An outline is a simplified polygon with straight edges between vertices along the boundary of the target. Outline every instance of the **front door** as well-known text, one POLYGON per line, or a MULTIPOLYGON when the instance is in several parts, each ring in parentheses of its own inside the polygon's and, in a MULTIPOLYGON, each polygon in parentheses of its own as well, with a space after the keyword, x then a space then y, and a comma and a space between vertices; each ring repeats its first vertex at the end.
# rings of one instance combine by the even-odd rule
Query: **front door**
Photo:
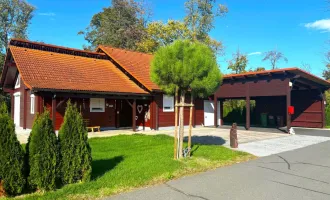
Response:
POLYGON ((19 127, 20 125, 20 93, 18 92, 19 93, 15 93, 14 96, 14 122, 16 127, 19 127))
MULTIPOLYGON (((205 100, 204 103, 204 126, 214 126, 214 105, 213 101, 205 100)), ((220 102, 218 102, 217 119, 218 117, 218 125, 222 125, 220 123, 220 102)))

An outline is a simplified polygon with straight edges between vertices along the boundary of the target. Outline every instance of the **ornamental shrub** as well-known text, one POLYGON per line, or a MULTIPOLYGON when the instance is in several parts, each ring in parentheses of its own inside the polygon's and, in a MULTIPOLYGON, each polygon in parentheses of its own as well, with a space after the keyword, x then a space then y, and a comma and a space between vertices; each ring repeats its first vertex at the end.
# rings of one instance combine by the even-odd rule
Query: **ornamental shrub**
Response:
POLYGON ((26 178, 24 172, 24 152, 22 147, 19 142, 15 133, 15 126, 13 121, 8 114, 6 105, 3 101, 0 106, 0 180, 1 186, 5 193, 9 195, 13 195, 20 194, 23 190, 26 182, 26 178))
POLYGON ((53 127, 52 121, 50 118, 49 111, 45 110, 43 113, 37 116, 34 122, 28 147, 29 159, 29 182, 31 187, 35 189, 44 191, 47 190, 51 190, 55 188, 56 184, 55 179, 56 181, 57 154, 58 156, 57 139, 53 127))
POLYGON ((71 101, 69 99, 66 109, 63 123, 59 131, 59 138, 60 172, 59 176, 63 184, 69 184, 82 181, 89 181, 91 176, 92 167, 91 166, 92 160, 91 153, 91 149, 88 142, 88 133, 86 128, 83 122, 83 119, 77 108, 76 104, 72 105, 71 101))

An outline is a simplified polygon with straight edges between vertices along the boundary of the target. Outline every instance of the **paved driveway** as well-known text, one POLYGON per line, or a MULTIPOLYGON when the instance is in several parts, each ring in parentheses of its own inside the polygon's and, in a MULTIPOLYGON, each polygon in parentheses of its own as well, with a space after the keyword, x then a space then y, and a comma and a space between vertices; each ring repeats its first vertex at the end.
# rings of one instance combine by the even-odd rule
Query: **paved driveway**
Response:
POLYGON ((317 129, 301 128, 294 128, 296 134, 299 135, 306 135, 315 136, 330 137, 330 129, 317 129))
POLYGON ((175 200, 179 199, 186 200, 190 199, 193 200, 216 200, 221 199, 236 200, 257 200, 288 199, 292 200, 311 199, 323 200, 330 199, 330 142, 325 142, 319 144, 275 155, 260 158, 256 160, 231 166, 221 168, 193 176, 186 177, 181 179, 168 182, 164 184, 153 187, 142 189, 112 197, 108 199, 131 200, 155 200, 175 200))

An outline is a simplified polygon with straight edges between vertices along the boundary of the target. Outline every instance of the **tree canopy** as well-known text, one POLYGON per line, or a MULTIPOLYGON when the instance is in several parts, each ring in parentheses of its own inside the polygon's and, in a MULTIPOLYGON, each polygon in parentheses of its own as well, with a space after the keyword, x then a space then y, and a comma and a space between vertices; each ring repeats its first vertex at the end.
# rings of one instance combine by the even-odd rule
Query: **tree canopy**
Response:
POLYGON ((204 97, 213 93, 215 89, 219 86, 221 78, 221 74, 213 51, 206 45, 199 42, 193 42, 186 40, 179 40, 165 47, 161 47, 154 56, 151 66, 151 79, 160 86, 162 90, 169 94, 174 94, 175 88, 177 87, 182 91, 186 91, 191 90, 194 96, 204 97))
POLYGON ((241 53, 239 49, 233 55, 233 57, 231 61, 229 61, 228 69, 232 70, 233 72, 233 73, 237 74, 246 72, 246 67, 248 62, 247 55, 241 53))
POLYGON ((81 31, 77 34, 82 34, 85 38, 90 44, 90 46, 84 48, 93 49, 97 46, 101 44, 106 45, 110 45, 114 47, 136 50, 138 41, 139 43, 145 34, 145 26, 148 16, 148 12, 142 1, 128 0, 111 0, 111 6, 103 9, 103 11, 98 13, 93 16, 89 26, 87 27, 85 31, 81 31))
POLYGON ((273 50, 269 51, 265 53, 265 58, 264 56, 263 61, 269 60, 271 64, 272 69, 276 69, 277 67, 277 63, 281 60, 285 60, 283 61, 288 62, 288 60, 284 55, 283 53, 277 50, 273 50))

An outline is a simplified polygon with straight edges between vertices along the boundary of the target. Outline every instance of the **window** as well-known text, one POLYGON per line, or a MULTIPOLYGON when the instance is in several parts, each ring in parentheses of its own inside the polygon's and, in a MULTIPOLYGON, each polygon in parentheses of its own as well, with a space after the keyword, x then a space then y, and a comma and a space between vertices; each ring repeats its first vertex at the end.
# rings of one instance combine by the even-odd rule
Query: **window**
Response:
POLYGON ((30 96, 31 103, 30 101, 31 105, 30 103, 30 113, 33 114, 34 114, 35 110, 35 96, 36 95, 32 94, 30 96))
POLYGON ((20 87, 20 75, 18 74, 15 85, 15 89, 20 87))
POLYGON ((90 101, 90 112, 105 112, 105 99, 101 98, 91 98, 90 101))
POLYGON ((163 95, 163 112, 173 112, 174 110, 174 97, 172 96, 163 95))

